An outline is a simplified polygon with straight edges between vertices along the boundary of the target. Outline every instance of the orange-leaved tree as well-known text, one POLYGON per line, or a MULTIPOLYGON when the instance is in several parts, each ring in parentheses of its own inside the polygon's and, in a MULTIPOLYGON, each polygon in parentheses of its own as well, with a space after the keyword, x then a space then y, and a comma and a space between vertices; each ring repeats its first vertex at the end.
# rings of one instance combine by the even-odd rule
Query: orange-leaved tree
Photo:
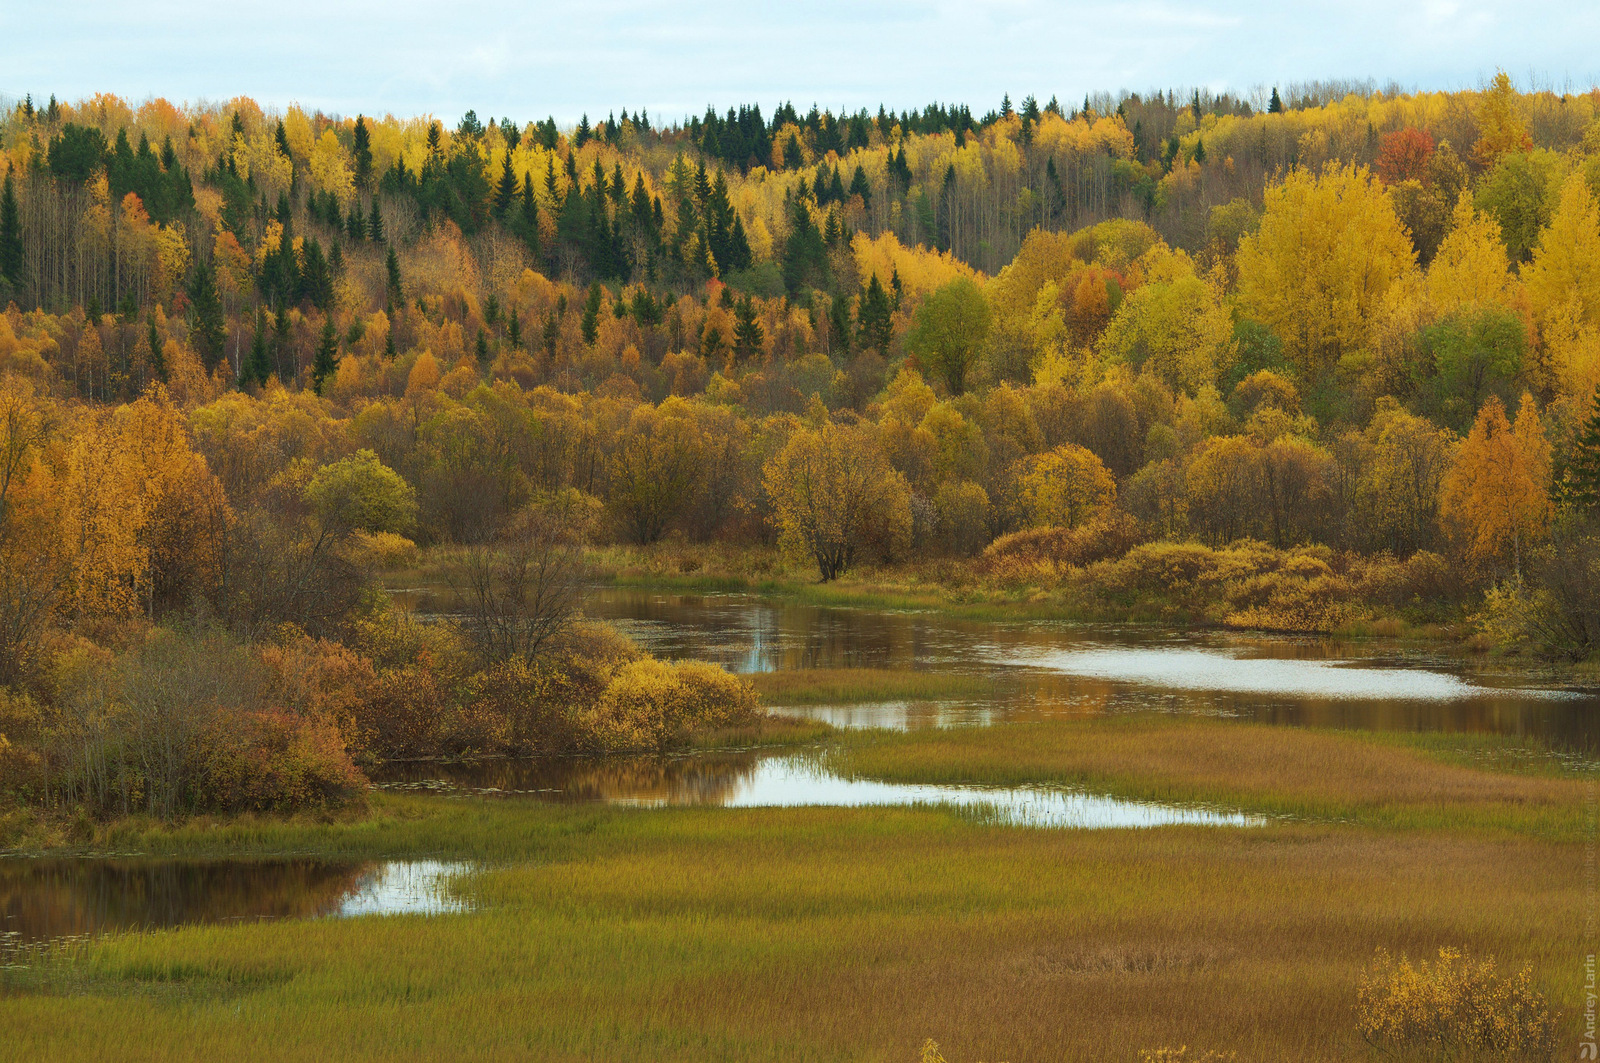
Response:
POLYGON ((1482 407, 1466 440, 1462 443, 1444 481, 1441 504, 1444 516, 1454 525, 1470 556, 1483 561, 1502 557, 1509 546, 1515 571, 1519 577, 1524 542, 1541 534, 1550 517, 1551 448, 1531 396, 1524 393, 1514 424, 1508 423, 1499 397, 1491 397, 1482 407))

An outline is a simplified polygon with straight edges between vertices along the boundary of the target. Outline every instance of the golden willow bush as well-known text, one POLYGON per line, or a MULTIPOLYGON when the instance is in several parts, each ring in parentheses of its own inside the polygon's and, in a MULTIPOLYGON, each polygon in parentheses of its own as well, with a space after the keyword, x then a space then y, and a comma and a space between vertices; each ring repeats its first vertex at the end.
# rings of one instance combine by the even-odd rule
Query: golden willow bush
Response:
POLYGON ((1543 995, 1533 985, 1531 966, 1512 974, 1500 974, 1493 959, 1472 960, 1453 948, 1441 948, 1436 959, 1412 963, 1407 957, 1396 959, 1381 951, 1358 985, 1358 1031, 1374 1047, 1403 1059, 1478 1059, 1542 1061, 1554 1058, 1556 1024, 1543 995))

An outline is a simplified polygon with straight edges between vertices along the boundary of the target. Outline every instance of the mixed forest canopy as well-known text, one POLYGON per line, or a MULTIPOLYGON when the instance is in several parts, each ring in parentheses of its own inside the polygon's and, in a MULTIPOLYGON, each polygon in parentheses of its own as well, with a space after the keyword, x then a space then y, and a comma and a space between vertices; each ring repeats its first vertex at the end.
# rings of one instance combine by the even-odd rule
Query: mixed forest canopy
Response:
POLYGON ((1226 584, 1222 571, 1292 574, 1295 585, 1230 583, 1228 614, 1268 626, 1325 627, 1328 601, 1371 593, 1396 607, 1489 600, 1499 632, 1584 654, 1600 635, 1583 599, 1585 537, 1600 483, 1600 94, 1519 93, 1503 74, 1479 91, 1399 94, 1346 85, 1273 93, 1264 107, 1199 91, 1001 105, 980 117, 965 105, 846 114, 744 105, 668 125, 627 108, 564 129, 551 120, 346 116, 228 104, 21 101, 0 119, 0 373, 5 378, 0 523, 6 676, 23 675, 37 633, 121 618, 205 614, 251 640, 286 622, 334 638, 360 598, 308 590, 344 571, 349 543, 486 544, 557 499, 596 539, 647 544, 669 539, 788 550, 830 579, 858 563, 961 559, 1003 581, 1054 585, 1096 562, 1148 566, 1101 575, 1123 591, 1226 584), (331 471, 360 502, 334 508, 318 490, 331 471))

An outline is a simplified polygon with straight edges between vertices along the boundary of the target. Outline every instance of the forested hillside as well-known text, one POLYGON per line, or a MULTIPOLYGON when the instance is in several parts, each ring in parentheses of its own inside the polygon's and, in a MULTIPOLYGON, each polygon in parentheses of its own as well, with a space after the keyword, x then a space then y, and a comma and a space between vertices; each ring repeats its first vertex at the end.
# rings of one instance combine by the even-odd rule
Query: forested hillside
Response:
POLYGON ((0 470, 0 651, 5 679, 30 675, 45 630, 89 634, 108 621, 204 615, 253 640, 288 622, 336 638, 361 604, 354 572, 387 549, 491 543, 553 505, 597 543, 710 542, 808 557, 825 580, 859 565, 955 560, 941 571, 1013 589, 1070 587, 1112 609, 1149 599, 1228 623, 1315 630, 1376 615, 1461 616, 1480 609, 1495 637, 1582 657, 1597 639, 1591 518, 1600 474, 1600 95, 1520 94, 1503 76, 1482 91, 1399 95, 1325 88, 1273 95, 1265 109, 1205 93, 1004 104, 980 119, 966 106, 845 114, 747 106, 671 124, 626 109, 577 124, 266 112, 248 99, 182 109, 163 100, 22 101, 1 120, 0 279, 4 468, 0 470))

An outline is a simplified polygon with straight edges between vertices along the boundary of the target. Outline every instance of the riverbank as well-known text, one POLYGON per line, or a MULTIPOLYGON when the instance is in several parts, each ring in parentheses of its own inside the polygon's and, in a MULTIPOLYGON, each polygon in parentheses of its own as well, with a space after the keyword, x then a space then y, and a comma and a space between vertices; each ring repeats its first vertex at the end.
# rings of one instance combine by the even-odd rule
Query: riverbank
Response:
MULTIPOLYGON (((1195 544, 1150 543, 1121 558, 1090 565, 1071 565, 1036 559, 1025 565, 991 558, 947 558, 900 564, 861 563, 829 583, 818 580, 815 566, 770 547, 664 542, 648 546, 614 545, 590 549, 586 556, 592 578, 600 585, 684 593, 742 593, 812 605, 891 610, 937 610, 954 618, 979 622, 1029 620, 1181 626, 1190 629, 1223 629, 1451 643, 1476 653, 1492 648, 1469 621, 1467 601, 1431 585, 1446 577, 1428 556, 1415 564, 1334 555, 1323 547, 1281 552, 1260 544, 1239 544, 1221 551, 1195 544)), ((435 611, 449 611, 453 587, 464 586, 461 551, 443 546, 422 552, 415 564, 385 573, 383 584, 435 611)))
POLYGON ((205 926, 77 943, 2 979, 0 1058, 101 1059, 111 1043, 126 1060, 239 1058, 324 1059, 909 1060, 928 1036, 952 1059, 1135 1061, 1141 1049, 1235 1052, 1239 1060, 1344 1060, 1366 1052, 1352 1021, 1356 981, 1379 947, 1421 958, 1448 944, 1516 969, 1526 962, 1575 1037, 1582 919, 1581 842, 1552 805, 1583 784, 1554 767, 1518 772, 1450 763, 1465 753, 1336 735, 1217 722, 1102 720, 1050 736, 1029 726, 856 737, 844 747, 854 769, 876 777, 960 778, 1033 783, 1097 776, 1180 800, 1204 794, 1245 807, 1282 807, 1288 794, 1306 816, 1247 829, 1200 827, 1084 831, 1002 827, 950 808, 641 809, 377 793, 361 818, 197 821, 176 827, 129 823, 95 841, 106 848, 191 859, 292 854, 375 859, 426 857, 479 863, 454 889, 472 911, 438 916, 205 926), (1456 820, 1428 810, 1456 807, 1456 820))

